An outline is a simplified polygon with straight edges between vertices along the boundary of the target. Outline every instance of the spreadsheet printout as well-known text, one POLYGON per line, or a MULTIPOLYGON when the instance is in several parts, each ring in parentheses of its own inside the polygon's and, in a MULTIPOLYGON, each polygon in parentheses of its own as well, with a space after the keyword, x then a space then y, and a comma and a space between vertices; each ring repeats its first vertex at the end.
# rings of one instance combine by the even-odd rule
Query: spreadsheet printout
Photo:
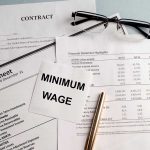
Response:
POLYGON ((94 78, 93 82, 91 86, 91 90, 84 109, 81 122, 77 124, 73 124, 61 121, 60 120, 59 127, 59 142, 60 149, 70 149, 74 145, 74 149, 84 149, 84 146, 88 131, 91 124, 91 120, 95 109, 96 102, 98 95, 101 91, 106 91, 106 100, 104 104, 102 116, 95 145, 95 149, 102 149, 106 150, 110 149, 110 145, 112 150, 127 149, 131 149, 135 148, 139 150, 144 147, 144 149, 148 149, 150 145, 146 138, 150 137, 149 136, 150 128, 150 108, 149 110, 150 102, 150 59, 150 45, 147 40, 141 41, 127 41, 115 39, 113 36, 94 34, 95 33, 82 36, 78 37, 58 39, 56 47, 57 61, 70 64, 75 68, 81 68, 93 72, 94 78), (64 137, 65 132, 69 135, 64 137))

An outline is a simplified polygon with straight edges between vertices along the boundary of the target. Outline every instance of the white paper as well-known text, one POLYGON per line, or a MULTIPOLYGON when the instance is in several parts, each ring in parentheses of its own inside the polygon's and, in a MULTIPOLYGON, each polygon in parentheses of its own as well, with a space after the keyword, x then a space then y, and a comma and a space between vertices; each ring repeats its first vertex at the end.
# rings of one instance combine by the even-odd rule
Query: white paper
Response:
POLYGON ((76 123, 80 122, 81 118, 81 114, 85 105, 87 98, 92 78, 92 75, 88 72, 82 69, 75 69, 69 66, 56 63, 51 63, 47 61, 43 61, 41 65, 40 69, 36 83, 32 98, 29 111, 35 113, 60 119, 72 122, 76 122, 76 123), (78 110, 77 112, 75 111, 78 110))
POLYGON ((10 63, 4 67, 1 67, 0 72, 0 97, 1 95, 0 104, 0 143, 0 148, 3 149, 17 149, 47 149, 53 148, 51 149, 57 150, 57 121, 52 118, 45 117, 30 113, 28 111, 31 98, 37 75, 40 65, 42 59, 48 59, 54 62, 55 60, 55 50, 54 46, 39 51, 27 56, 25 56, 10 63))
POLYGON ((21 149, 28 150, 30 149, 43 150, 41 149, 48 150, 50 149, 57 150, 57 120, 52 118, 45 117, 30 113, 28 111, 29 106, 32 92, 36 78, 37 77, 31 77, 30 79, 26 80, 8 88, 4 90, 0 90, 1 99, 0 102, 0 149, 4 149, 8 150, 12 149, 17 150, 21 149))
POLYGON ((81 10, 91 11, 95 12, 96 10, 95 5, 95 1, 93 0, 70 0, 68 1, 60 1, 50 2, 36 3, 13 5, 0 6, 0 12, 1 26, 0 33, 5 35, 9 35, 12 33, 20 33, 28 35, 40 35, 48 35, 52 37, 58 36, 61 35, 68 33, 74 29, 77 28, 70 25, 71 20, 72 22, 72 18, 71 16, 72 12, 80 9, 81 10))
MULTIPOLYGON (((8 5, 0 6, 0 18, 1 22, 0 35, 0 64, 1 64, 9 60, 11 60, 24 54, 33 51, 41 46, 45 45, 52 39, 56 36, 61 36, 65 34, 71 34, 80 30, 80 26, 76 27, 71 26, 70 23, 72 19, 71 15, 73 11, 79 10, 83 10, 95 12, 96 11, 95 6, 95 0, 71 0, 69 1, 62 1, 48 2, 29 4, 8 5)), ((86 26, 88 25, 90 24, 86 24, 86 26)))
POLYGON ((50 46, 50 47, 45 48, 37 52, 31 54, 27 56, 22 57, 18 59, 15 60, 17 61, 13 61, 7 65, 3 67, 1 67, 0 72, 0 89, 6 88, 10 86, 18 83, 33 76, 36 76, 38 73, 40 66, 42 60, 45 59, 51 60, 53 63, 55 60, 55 48, 54 46, 50 46), (7 75, 3 76, 7 71, 8 71, 11 70, 11 73, 7 75))
POLYGON ((43 46, 47 45, 52 42, 52 41, 51 37, 45 36, 31 35, 13 34, 12 35, 4 36, 0 36, 0 56, 2 60, 1 62, 0 60, 0 64, 4 64, 3 63, 16 58, 30 52, 35 50, 43 46))
POLYGON ((82 115, 81 123, 75 125, 64 121, 59 122, 59 149, 66 150, 83 150, 89 129, 97 99, 99 93, 102 91, 106 91, 106 100, 104 104, 101 122, 97 135, 94 149, 97 150, 101 149, 108 150, 126 150, 133 149, 142 150, 140 149, 148 150, 150 145, 148 140, 149 138, 150 127, 149 122, 150 114, 149 107, 150 103, 149 82, 150 82, 149 73, 150 64, 149 63, 150 51, 149 53, 150 45, 148 40, 139 41, 133 40, 125 40, 121 39, 112 32, 107 34, 103 32, 102 34, 86 34, 83 36, 71 38, 58 39, 57 44, 57 61, 70 64, 75 68, 85 68, 88 70, 93 72, 94 77, 93 84, 91 88, 90 96, 84 109, 84 113, 82 115))
POLYGON ((9 55, 8 51, 0 51, 0 64, 1 64, 6 61, 10 58, 9 55))

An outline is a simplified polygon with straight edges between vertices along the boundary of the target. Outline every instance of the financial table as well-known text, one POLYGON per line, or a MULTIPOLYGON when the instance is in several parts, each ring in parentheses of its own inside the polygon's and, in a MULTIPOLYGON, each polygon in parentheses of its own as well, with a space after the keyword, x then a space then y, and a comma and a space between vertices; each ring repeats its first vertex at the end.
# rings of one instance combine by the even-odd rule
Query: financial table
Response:
POLYGON ((84 109, 83 117, 81 123, 77 124, 78 135, 83 135, 87 133, 87 129, 90 127, 90 123, 94 112, 95 105, 97 98, 94 96, 101 90, 106 91, 107 95, 106 101, 104 103, 102 119, 101 118, 100 132, 97 134, 118 134, 146 132, 150 132, 150 88, 150 53, 132 53, 128 52, 120 53, 110 53, 106 51, 86 51, 88 52, 68 53, 69 57, 74 68, 83 68, 89 71, 92 71, 94 76, 94 80, 91 86, 91 92, 84 109))

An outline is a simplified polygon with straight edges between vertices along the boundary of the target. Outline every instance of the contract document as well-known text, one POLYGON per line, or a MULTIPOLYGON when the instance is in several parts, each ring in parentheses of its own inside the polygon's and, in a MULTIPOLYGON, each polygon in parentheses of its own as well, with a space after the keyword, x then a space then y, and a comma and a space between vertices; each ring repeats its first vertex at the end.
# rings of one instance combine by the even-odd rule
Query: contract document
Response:
POLYGON ((85 143, 91 124, 91 120, 95 109, 96 101, 100 92, 102 91, 106 92, 106 99, 104 104, 103 111, 95 143, 95 150, 121 150, 132 150, 134 149, 139 150, 143 149, 148 150, 150 146, 149 140, 150 136, 150 108, 149 110, 150 102, 150 53, 150 44, 148 40, 140 41, 133 40, 131 41, 120 39, 111 32, 108 34, 103 33, 83 34, 85 35, 69 38, 69 37, 57 39, 56 51, 57 53, 57 62, 69 64, 75 68, 81 68, 93 72, 94 77, 93 82, 91 85, 91 90, 90 94, 87 98, 87 101, 82 114, 82 119, 80 123, 76 124, 70 123, 63 121, 59 121, 59 150, 77 150, 83 150, 85 143))
MULTIPOLYGON (((24 54, 34 50, 50 42, 56 36, 61 36, 65 34, 71 34, 77 32, 81 28, 71 26, 70 23, 72 20, 71 16, 72 12, 78 10, 78 9, 83 10, 95 12, 96 11, 95 4, 94 0, 72 0, 68 1, 63 1, 49 2, 26 4, 10 5, 0 6, 0 18, 1 22, 0 35, 0 62, 1 64, 9 60, 11 60, 24 54)), ((90 24, 86 24, 82 25, 82 27, 90 24)))

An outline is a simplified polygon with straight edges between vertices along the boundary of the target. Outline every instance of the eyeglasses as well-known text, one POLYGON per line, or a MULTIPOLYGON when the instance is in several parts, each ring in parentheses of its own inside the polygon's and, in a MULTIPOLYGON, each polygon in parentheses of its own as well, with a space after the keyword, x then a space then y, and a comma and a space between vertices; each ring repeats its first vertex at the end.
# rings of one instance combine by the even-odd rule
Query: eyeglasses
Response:
POLYGON ((107 28, 109 22, 112 22, 117 24, 117 29, 118 31, 121 27, 122 29, 122 25, 134 28, 135 29, 145 37, 145 38, 150 39, 150 23, 148 22, 136 20, 130 19, 118 19, 117 17, 109 18, 103 15, 98 14, 89 12, 81 11, 77 11, 72 13, 72 17, 74 18, 74 21, 71 23, 73 26, 81 24, 91 20, 101 21, 101 24, 104 24, 104 27, 107 28), (77 21, 77 17, 83 18, 79 20, 78 19, 77 21))

